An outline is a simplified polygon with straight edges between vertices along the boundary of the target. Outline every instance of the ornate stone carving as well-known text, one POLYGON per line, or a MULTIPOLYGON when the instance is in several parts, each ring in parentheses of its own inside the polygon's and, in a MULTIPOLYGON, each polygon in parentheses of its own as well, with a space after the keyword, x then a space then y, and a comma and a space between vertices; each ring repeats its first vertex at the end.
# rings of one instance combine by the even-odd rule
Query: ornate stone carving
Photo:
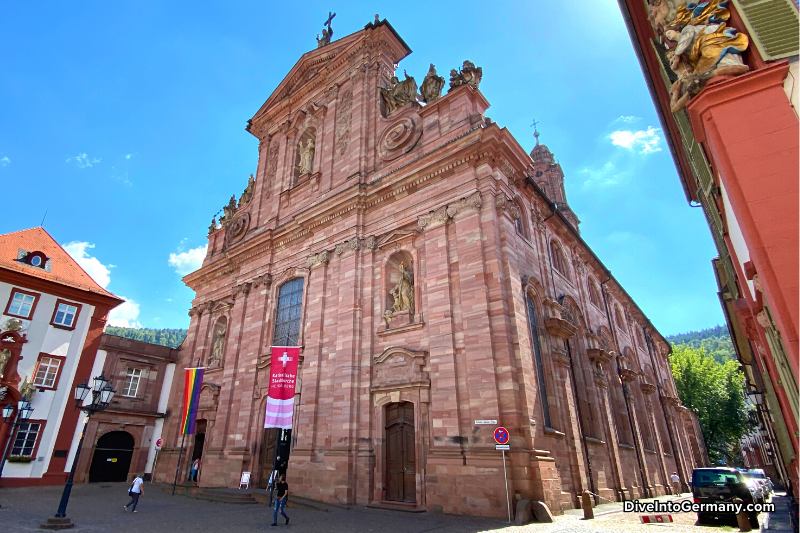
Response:
POLYGON ((389 292, 394 300, 392 312, 399 312, 407 311, 414 314, 414 288, 412 273, 411 271, 405 270, 403 262, 399 264, 400 278, 394 288, 389 292))
POLYGON ((427 103, 431 103, 440 98, 442 90, 445 84, 445 80, 444 77, 438 76, 434 64, 431 63, 428 72, 423 81, 420 87, 421 101, 427 103))
POLYGON ((18 389, 23 399, 27 400, 28 402, 32 401, 35 394, 36 394, 37 390, 36 386, 30 381, 28 376, 26 376, 23 381, 20 385, 18 389))
POLYGON ((480 192, 475 192, 469 196, 461 199, 458 201, 441 207, 424 215, 418 216, 418 226, 423 229, 429 229, 439 223, 446 223, 460 213, 472 209, 479 210, 482 206, 482 197, 480 192))
POLYGON ((9 331, 13 331, 18 332, 23 329, 23 324, 22 320, 15 318, 9 318, 5 323, 2 330, 9 331))
POLYGON ((377 249, 377 241, 374 236, 368 236, 370 237, 362 238, 354 237, 341 243, 336 245, 334 252, 335 254, 340 256, 349 250, 357 251, 361 249, 370 251, 377 249))
POLYGON ((269 197, 274 182, 276 178, 278 162, 279 143, 277 139, 270 142, 266 165, 266 174, 265 195, 269 197))
POLYGON ((270 287, 272 283, 272 278, 271 274, 264 274, 257 276, 251 280, 252 287, 254 288, 258 287, 262 285, 266 287, 270 287))
POLYGON ((397 158, 411 151, 416 145, 422 134, 422 121, 419 115, 415 112, 407 115, 390 124, 383 132, 379 140, 379 154, 382 160, 389 161, 397 158))
POLYGON ((330 253, 326 250, 311 256, 307 260, 307 265, 310 269, 319 264, 328 264, 330 260, 330 253))
POLYGON ((417 85, 413 77, 408 76, 404 70, 405 80, 401 81, 393 75, 389 83, 389 87, 380 87, 380 91, 385 103, 385 109, 387 117, 395 111, 410 102, 416 102, 417 98, 417 85))
POLYGON ((504 158, 500 166, 500 170, 504 173, 506 177, 513 179, 515 171, 512 165, 504 158))
POLYGON ((476 67, 470 60, 464 60, 461 70, 452 69, 450 75, 450 90, 461 85, 469 85, 477 89, 478 89, 482 76, 482 67, 476 67))
POLYGON ((426 360, 426 353, 414 351, 397 347, 389 347, 381 354, 373 359, 372 366, 372 391, 378 391, 410 386, 429 387, 430 383, 429 373, 423 371, 426 360))
POLYGON ((209 235, 216 231, 218 228, 216 220, 216 216, 214 216, 208 229, 208 233, 209 235))
POLYGON ((227 227, 230 223, 237 209, 236 204, 236 199, 233 194, 227 206, 224 206, 223 209, 224 215, 220 219, 220 223, 223 227, 227 227))
POLYGON ((622 381, 628 383, 637 380, 638 376, 636 372, 632 370, 627 368, 620 369, 620 377, 622 381))
POLYGON ((516 204, 502 193, 499 193, 495 198, 495 203, 499 213, 501 214, 506 213, 514 219, 520 218, 521 214, 519 209, 516 204))
POLYGON ((343 93, 338 102, 336 111, 337 115, 335 129, 335 149, 340 155, 344 154, 349 143, 349 139, 352 113, 352 90, 348 89, 343 93))
POLYGON ((235 300, 240 296, 249 294, 250 290, 251 290, 252 284, 248 282, 242 284, 234 286, 232 289, 231 296, 235 300))
POLYGON ((769 330, 772 326, 770 318, 765 309, 763 309, 755 316, 756 320, 764 329, 769 330))
POLYGON ((301 143, 298 149, 300 155, 299 166, 299 175, 302 176, 306 174, 311 174, 313 169, 313 162, 315 150, 315 143, 313 137, 307 140, 305 147, 301 143))
POLYGON ((218 324, 214 333, 214 338, 211 352, 208 359, 207 364, 208 368, 219 366, 224 356, 224 351, 225 339, 227 331, 227 324, 223 321, 218 324))
POLYGON ((238 203, 238 207, 247 204, 253 196, 255 179, 252 173, 248 180, 248 184, 241 195, 238 203))
POLYGON ((4 378, 4 371, 5 367, 9 360, 11 356, 11 351, 6 349, 0 351, 0 378, 4 378))
POLYGON ((249 227, 250 219, 250 212, 246 212, 236 216, 230 224, 226 233, 226 244, 231 245, 237 243, 243 240, 246 233, 249 227))

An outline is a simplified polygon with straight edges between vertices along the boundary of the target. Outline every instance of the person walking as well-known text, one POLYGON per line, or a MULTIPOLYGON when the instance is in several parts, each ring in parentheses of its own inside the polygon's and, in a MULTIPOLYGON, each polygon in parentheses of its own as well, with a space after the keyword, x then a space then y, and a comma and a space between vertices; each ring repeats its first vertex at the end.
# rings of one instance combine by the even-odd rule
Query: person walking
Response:
POLYGON ((670 476, 673 488, 673 494, 677 495, 681 495, 681 485, 679 475, 678 477, 677 472, 672 472, 674 473, 670 476))
POLYGON ((143 494, 143 474, 139 473, 132 482, 129 491, 129 496, 131 497, 131 501, 123 507, 126 512, 131 505, 133 505, 131 509, 133 513, 137 513, 136 508, 140 495, 143 494))
POLYGON ((200 458, 195 459, 195 460, 192 465, 191 472, 191 479, 192 481, 197 482, 198 478, 197 480, 198 473, 200 466, 200 458))
POLYGON ((277 497, 275 501, 274 516, 272 526, 277 526, 277 518, 279 512, 285 518, 285 522, 288 526, 290 520, 284 511, 284 507, 288 496, 288 485, 285 480, 285 475, 281 475, 280 479, 276 485, 277 493, 277 497))

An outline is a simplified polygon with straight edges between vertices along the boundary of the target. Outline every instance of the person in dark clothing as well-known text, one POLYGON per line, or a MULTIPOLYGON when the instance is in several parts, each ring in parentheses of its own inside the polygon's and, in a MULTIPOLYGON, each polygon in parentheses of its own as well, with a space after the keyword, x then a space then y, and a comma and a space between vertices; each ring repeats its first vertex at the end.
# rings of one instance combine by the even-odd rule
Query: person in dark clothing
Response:
POLYGON ((288 485, 285 479, 285 475, 281 475, 280 479, 276 485, 277 493, 277 497, 275 501, 274 516, 272 526, 277 526, 277 518, 279 512, 285 519, 285 523, 289 525, 289 518, 284 511, 284 507, 288 496, 288 485))

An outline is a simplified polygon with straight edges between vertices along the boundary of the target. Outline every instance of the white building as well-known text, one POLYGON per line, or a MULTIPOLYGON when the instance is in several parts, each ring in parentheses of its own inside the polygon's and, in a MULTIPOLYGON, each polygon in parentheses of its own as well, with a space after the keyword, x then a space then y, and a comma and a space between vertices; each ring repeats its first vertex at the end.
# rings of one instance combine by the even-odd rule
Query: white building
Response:
POLYGON ((0 407, 11 404, 16 406, 28 382, 36 387, 31 403, 33 414, 14 431, 12 418, 8 421, 0 419, 0 450, 4 450, 10 437, 8 456, 0 481, 1 486, 22 486, 62 484, 66 481, 78 441, 80 411, 74 408, 73 388, 85 380, 91 382, 93 365, 109 312, 123 301, 98 285, 42 227, 0 235, 0 383, 0 407))

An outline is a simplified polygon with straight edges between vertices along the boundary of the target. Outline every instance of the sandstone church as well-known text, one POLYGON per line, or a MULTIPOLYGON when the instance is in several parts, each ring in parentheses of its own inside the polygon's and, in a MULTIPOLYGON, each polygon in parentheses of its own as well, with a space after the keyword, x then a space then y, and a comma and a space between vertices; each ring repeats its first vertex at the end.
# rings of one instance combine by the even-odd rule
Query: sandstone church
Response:
POLYGON ((506 513, 502 457, 492 435, 498 425, 511 433, 506 462, 510 499, 543 501, 554 514, 577 506, 584 489, 611 500, 671 493, 669 475, 677 470, 683 480, 708 460, 696 417, 679 403, 667 357, 670 346, 580 236, 579 221, 566 200, 562 169, 546 146, 538 142, 529 155, 508 131, 485 116, 489 103, 479 89, 483 70, 468 61, 450 71, 447 83, 433 65, 419 86, 413 76, 397 79, 394 68, 411 50, 388 22, 376 20, 362 30, 332 42, 326 31, 317 48, 304 54, 249 122, 247 130, 260 140, 257 170, 239 199, 232 198, 219 224, 212 220, 203 267, 183 279, 195 292, 188 335, 181 347, 155 480, 172 483, 179 454, 184 367, 206 366, 195 435, 187 437, 181 467, 183 481, 193 458, 202 458, 200 487, 238 487, 242 472, 251 472, 252 485, 265 487, 278 445, 293 494, 322 501, 501 517, 506 513), (272 346, 301 346, 292 431, 263 429, 272 346))

